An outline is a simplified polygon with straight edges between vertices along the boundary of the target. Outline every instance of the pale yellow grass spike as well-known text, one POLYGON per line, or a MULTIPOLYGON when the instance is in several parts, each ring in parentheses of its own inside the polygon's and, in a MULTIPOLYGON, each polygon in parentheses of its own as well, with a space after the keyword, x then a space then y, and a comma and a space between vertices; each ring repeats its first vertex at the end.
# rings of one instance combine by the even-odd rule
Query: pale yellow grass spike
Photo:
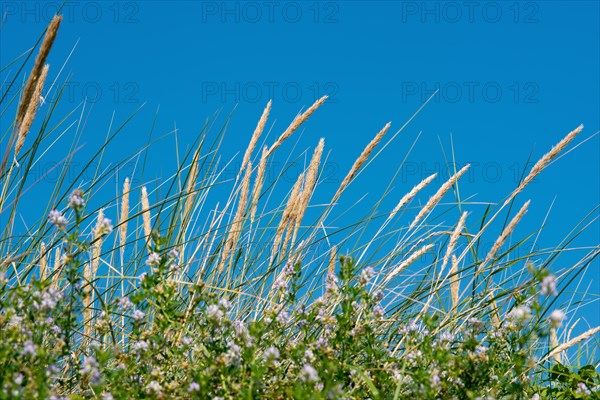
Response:
POLYGON ((558 354, 559 354, 580 343, 595 335, 596 333, 600 332, 600 325, 587 331, 580 335, 557 347, 550 352, 546 357, 547 358, 553 357, 558 354))
POLYGON ((567 135, 539 160, 536 163, 528 174, 517 188, 513 192, 505 202, 504 207, 517 195, 558 155, 583 129, 583 125, 580 125, 567 135))
POLYGON ((84 304, 84 322, 85 320, 84 336, 88 337, 91 333, 92 325, 90 321, 93 315, 93 311, 91 309, 94 297, 92 289, 92 282, 96 276, 100 258, 102 242, 103 242, 103 237, 100 229, 103 224, 104 216, 104 212, 101 208, 98 214, 97 224, 94 233, 94 241, 92 245, 92 250, 91 261, 86 264, 84 270, 85 285, 83 302, 84 304))
POLYGON ((316 109, 320 107, 324 102, 328 96, 324 96, 319 99, 310 107, 302 114, 297 116, 288 127, 280 136, 274 144, 270 147, 268 151, 268 156, 275 150, 288 138, 292 135, 294 131, 312 115, 316 109))
POLYGON ((31 98, 20 126, 14 153, 14 158, 16 159, 25 141, 27 135, 35 118, 43 87, 50 67, 46 64, 43 68, 37 81, 35 89, 31 98))
POLYGON ((341 184, 334 196, 333 195, 332 203, 336 201, 342 193, 347 187, 353 179, 359 170, 362 166, 367 160, 375 148, 379 143, 391 125, 391 122, 388 122, 384 127, 372 140, 365 148, 361 154, 357 159, 344 179, 341 184))
POLYGON ((396 206, 392 211, 389 217, 390 219, 394 217, 397 212, 405 205, 409 203, 420 191, 430 183, 437 177, 437 173, 435 173, 422 180, 420 183, 413 187, 411 191, 404 195, 396 206))
POLYGON ((444 271, 449 259, 453 252, 457 242, 464 227, 467 215, 467 212, 463 212, 458 222, 456 227, 452 233, 444 256, 440 270, 440 275, 444 271))
POLYGON ((328 275, 332 275, 335 274, 335 270, 337 255, 337 247, 335 244, 331 249, 330 258, 328 266, 328 275))
POLYGON ((129 203, 130 181, 127 177, 124 182, 123 189, 123 193, 121 203, 121 212, 119 224, 119 230, 121 250, 121 254, 125 253, 124 252, 127 234, 127 228, 129 212, 129 203))
POLYGON ((193 158, 189 173, 185 191, 186 195, 186 199, 184 207, 184 213, 183 215, 185 219, 189 216, 193 206, 196 195, 194 191, 199 173, 199 169, 200 149, 197 149, 193 157, 193 158))
MULTIPOLYGON (((62 16, 54 16, 49 25, 35 61, 34 66, 26 83, 18 108, 16 119, 16 127, 20 128, 31 102, 34 97, 34 93, 39 86, 38 81, 42 73, 43 67, 56 37, 62 18, 62 16)), ((39 95, 35 102, 39 101, 39 95)))
POLYGON ((61 252, 60 247, 56 247, 55 252, 54 262, 52 284, 51 286, 55 289, 58 289, 58 285, 62 268, 62 261, 61 263, 62 256, 61 252))
POLYGON ((448 179, 428 201, 421 209, 409 227, 410 230, 415 227, 418 222, 434 208, 443 197, 456 183, 467 171, 470 167, 470 164, 468 164, 460 170, 455 174, 448 179))
POLYGON ((286 251, 289 240, 290 241, 292 233, 295 227, 298 216, 301 210, 303 189, 306 183, 306 173, 302 172, 300 175, 295 186, 292 195, 290 198, 282 219, 282 224, 285 218, 285 223, 280 225, 285 231, 282 249, 282 254, 286 251))
POLYGON ((252 163, 248 162, 245 174, 241 184, 239 199, 236 213, 224 245, 224 249, 221 257, 221 261, 219 265, 219 273, 223 270, 224 265, 231 253, 231 251, 235 249, 240 236, 243 225, 243 219, 247 208, 249 189, 249 185, 252 168, 252 163))
MULTIPOLYGON (((553 325, 550 329, 550 338, 551 346, 556 349, 559 345, 559 344, 557 336, 556 329, 553 325)), ((557 353, 553 356, 556 362, 561 363, 561 357, 560 353, 557 353)))
POLYGON ((141 202, 142 210, 143 224, 144 234, 146 241, 150 241, 151 231, 151 215, 149 202, 147 190, 145 186, 141 188, 141 202))
POLYGON ((253 189, 250 214, 250 219, 251 223, 254 223, 255 218, 258 206, 258 203, 264 182, 265 173, 266 169, 268 154, 268 148, 265 146, 262 153, 257 172, 253 189))
POLYGON ((289 198, 285 208, 283 212, 282 217, 277 229, 271 253, 271 262, 275 254, 280 245, 283 238, 283 234, 288 227, 290 216, 295 208, 297 204, 298 198, 304 178, 304 173, 301 173, 293 187, 289 198))
POLYGON ((252 136, 243 158, 243 160, 240 169, 240 173, 244 170, 259 139, 266 125, 267 120, 271 109, 272 101, 270 100, 264 110, 252 136))
POLYGON ((409 266, 415 261, 422 256, 432 248, 435 246, 432 244, 427 244, 416 251, 408 258, 397 266, 392 272, 387 275, 383 281, 383 284, 385 284, 404 270, 409 266))
POLYGON ((294 223, 294 230, 291 242, 291 247, 293 248, 302 220, 314 191, 316 184, 320 162, 324 147, 324 139, 320 139, 318 145, 315 149, 306 173, 306 179, 301 193, 296 217, 294 223))
POLYGON ((47 256, 47 250, 45 242, 41 242, 40 249, 40 280, 46 280, 47 274, 48 265, 47 256))
POLYGON ((458 261, 457 256, 453 254, 451 259, 451 263, 450 276, 451 274, 450 283, 450 288, 452 304, 452 309, 456 308, 459 302, 460 281, 458 275, 458 261))
POLYGON ((514 230, 516 226, 525 214, 531 201, 527 201, 521 208, 517 214, 513 218, 497 239, 481 265, 477 270, 480 271, 491 261, 501 247, 505 242, 508 237, 514 230))

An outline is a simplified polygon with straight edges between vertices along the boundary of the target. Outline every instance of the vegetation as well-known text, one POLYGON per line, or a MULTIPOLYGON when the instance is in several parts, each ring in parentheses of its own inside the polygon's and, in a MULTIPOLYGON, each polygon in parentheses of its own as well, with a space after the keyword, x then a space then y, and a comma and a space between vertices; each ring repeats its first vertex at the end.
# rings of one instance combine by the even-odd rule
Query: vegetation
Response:
MULTIPOLYGON (((312 205, 311 198, 320 187, 324 141, 317 143, 308 166, 289 189, 281 179, 267 183, 264 172, 271 155, 327 100, 323 97, 295 119, 271 146, 264 146, 258 157, 254 156, 272 107, 268 103, 246 148, 236 179, 223 183, 216 162, 225 128, 212 138, 207 125, 195 146, 184 154, 177 172, 152 188, 132 186, 134 176, 123 180, 123 189, 111 201, 102 201, 102 188, 120 169, 101 170, 95 166, 123 127, 115 128, 85 167, 95 177, 89 182, 66 178, 66 166, 54 188, 29 215, 39 213, 39 222, 22 233, 17 227, 18 208, 29 187, 29 171, 44 158, 55 137, 64 135, 70 115, 57 119, 54 106, 48 109, 36 134, 31 131, 48 71, 45 61, 61 23, 57 16, 47 29, 28 81, 14 96, 2 92, 2 119, 16 107, 16 117, 2 133, 3 156, 0 173, 0 399, 288 399, 600 399, 600 380, 595 365, 581 365, 571 357, 574 348, 588 363, 596 354, 598 327, 572 338, 564 319, 574 320, 570 310, 558 308, 557 303, 600 254, 598 245, 571 250, 569 243, 593 223, 593 212, 552 249, 528 251, 513 233, 531 203, 518 200, 527 185, 582 131, 580 125, 542 157, 501 204, 489 206, 481 220, 470 224, 466 205, 457 200, 452 208, 460 217, 455 224, 429 222, 440 210, 440 201, 456 188, 469 166, 455 172, 421 206, 409 207, 435 179, 435 174, 420 181, 389 211, 380 210, 379 203, 345 230, 347 236, 331 247, 322 229, 332 219, 338 200, 367 163, 391 126, 387 124, 364 149, 327 205, 312 205), (570 267, 554 269, 558 255, 577 249, 578 261, 570 267), (231 193, 209 212, 215 186, 230 185, 231 193), (282 203, 272 206, 269 198, 287 192, 282 203), (481 250, 492 235, 490 251, 481 250), (376 235, 365 235, 377 223, 376 235)), ((31 50, 12 79, 11 87, 35 49, 31 50)))

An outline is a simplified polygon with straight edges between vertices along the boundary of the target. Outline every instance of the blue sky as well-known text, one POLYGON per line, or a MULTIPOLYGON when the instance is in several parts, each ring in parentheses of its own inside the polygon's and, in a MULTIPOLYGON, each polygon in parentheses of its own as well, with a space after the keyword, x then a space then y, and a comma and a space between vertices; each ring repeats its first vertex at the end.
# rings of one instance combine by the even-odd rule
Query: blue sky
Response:
MULTIPOLYGON (((49 59, 51 82, 73 49, 73 53, 57 81, 62 83, 70 73, 70 85, 60 109, 69 111, 88 98, 82 160, 104 139, 113 111, 117 123, 145 104, 110 155, 116 160, 133 152, 145 141, 156 110, 160 108, 156 131, 160 135, 176 127, 181 148, 195 139, 204 121, 220 110, 219 122, 236 107, 223 150, 226 157, 243 150, 266 102, 272 97, 274 127, 269 143, 297 113, 325 93, 331 98, 284 148, 300 154, 325 136, 329 153, 327 174, 330 178, 314 199, 327 201, 364 146, 390 120, 395 133, 437 88, 439 93, 362 174, 341 201, 350 204, 367 192, 365 207, 376 201, 417 137, 417 141, 384 208, 392 208, 400 196, 433 171, 447 178, 443 149, 449 155, 452 140, 457 165, 472 164, 472 172, 461 184, 461 194, 481 202, 500 201, 516 184, 530 154, 534 162, 581 122, 586 128, 575 143, 587 141, 552 165, 519 197, 517 205, 532 198, 531 208, 518 231, 525 234, 539 226, 553 203, 541 241, 544 248, 556 244, 582 218, 600 203, 600 141, 598 136, 600 101, 600 50, 599 3, 595 1, 487 1, 477 2, 367 1, 235 2, 205 1, 81 1, 67 3, 58 40, 49 59)), ((1 28, 2 66, 29 49, 47 24, 60 2, 3 1, 1 10, 4 21, 1 28)), ((157 160, 149 180, 174 169, 174 157, 165 156, 165 148, 175 143, 167 140, 164 146, 150 152, 157 160)), ((594 246, 600 242, 598 221, 575 244, 594 246)), ((599 294, 600 266, 597 260, 588 273, 591 293, 599 294)), ((589 325, 599 325, 598 303, 586 309, 589 325)), ((451 225, 460 217, 457 210, 444 218, 451 225)), ((3 84, 6 76, 15 70, 0 73, 3 84)), ((475 215, 483 206, 474 206, 475 215)))

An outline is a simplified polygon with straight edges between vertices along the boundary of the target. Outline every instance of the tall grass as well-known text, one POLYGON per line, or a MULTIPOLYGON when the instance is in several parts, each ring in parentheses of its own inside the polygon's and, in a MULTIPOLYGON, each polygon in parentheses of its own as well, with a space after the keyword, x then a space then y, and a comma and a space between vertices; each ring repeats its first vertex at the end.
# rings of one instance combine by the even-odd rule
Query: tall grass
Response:
MULTIPOLYGON (((389 122, 366 144, 328 204, 312 204, 312 195, 322 187, 322 161, 326 140, 316 142, 310 162, 291 187, 279 175, 271 182, 265 176, 269 159, 312 114, 328 112, 325 96, 294 118, 271 145, 260 139, 277 104, 268 103, 246 147, 236 179, 224 181, 217 162, 228 123, 216 130, 206 123, 196 143, 182 153, 176 172, 158 182, 137 182, 145 175, 121 177, 120 168, 126 160, 102 171, 98 163, 134 116, 113 129, 73 180, 66 171, 78 148, 77 109, 59 118, 55 105, 38 104, 48 69, 43 66, 60 24, 60 16, 49 25, 28 81, 13 95, 8 95, 36 49, 8 65, 20 65, 1 98, 2 132, 3 161, 0 170, 0 306, 0 397, 5 398, 41 398, 74 395, 90 398, 384 398, 519 398, 598 395, 595 367, 575 371, 577 354, 588 362, 597 357, 597 326, 573 339, 556 302, 562 302, 571 322, 577 319, 572 310, 594 297, 565 298, 599 254, 599 245, 571 249, 570 243, 596 222, 595 209, 554 247, 530 251, 524 247, 528 237, 516 237, 513 230, 536 201, 522 200, 527 185, 581 133, 580 125, 539 160, 514 191, 496 205, 490 205, 480 222, 469 219, 468 204, 454 201, 460 219, 441 223, 439 204, 457 190, 468 165, 454 174, 420 205, 421 190, 434 183, 435 174, 420 181, 389 210, 380 209, 380 201, 351 224, 325 235, 323 226, 333 226, 340 213, 338 201, 368 163, 392 126, 389 122), (75 137, 55 185, 34 208, 21 206, 29 191, 42 183, 30 180, 30 173, 67 135, 75 137), (574 265, 552 270, 559 255, 575 251, 579 256, 574 265), (108 183, 118 178, 118 193, 105 202, 108 183), (35 225, 20 227, 20 212, 37 219, 35 225), (489 253, 481 252, 486 243, 494 243, 489 253), (84 183, 81 178, 91 171, 93 179, 84 183), (229 195, 220 195, 225 184, 229 195)), ((131 159, 145 158, 151 143, 132 155, 131 159)))

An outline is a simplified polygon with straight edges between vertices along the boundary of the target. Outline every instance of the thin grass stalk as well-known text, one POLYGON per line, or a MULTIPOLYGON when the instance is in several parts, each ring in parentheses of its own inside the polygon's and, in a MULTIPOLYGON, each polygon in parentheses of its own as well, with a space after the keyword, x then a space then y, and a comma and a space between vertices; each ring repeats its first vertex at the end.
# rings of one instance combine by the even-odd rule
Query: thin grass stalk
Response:
POLYGON ((148 196, 147 190, 145 186, 141 188, 141 204, 142 210, 143 226, 145 241, 145 243, 148 243, 151 237, 151 232, 152 228, 151 221, 151 214, 148 196))
POLYGON ((48 264, 47 257, 47 250, 45 242, 41 242, 40 249, 40 280, 44 281, 47 277, 48 264))
POLYGON ((572 339, 567 342, 560 345, 551 351, 542 361, 560 354, 572 347, 588 339, 593 336, 600 331, 600 326, 590 329, 582 334, 572 339))
POLYGON ((434 244, 427 244, 416 251, 409 257, 401 263, 390 273, 387 275, 383 281, 383 284, 385 284, 395 277, 409 266, 415 261, 430 250, 430 249, 434 247, 434 244))
POLYGON ((401 199, 392 211, 389 217, 390 220, 397 214, 402 207, 410 202, 417 194, 437 177, 437 173, 435 173, 424 179, 418 184, 413 187, 410 192, 406 193, 401 199))
POLYGON ((129 201, 130 183, 130 179, 127 177, 124 182, 123 186, 123 190, 121 202, 121 211, 119 225, 119 233, 121 253, 122 258, 124 253, 127 235, 127 229, 129 213, 129 201))
POLYGON ((516 196, 545 168, 583 129, 583 125, 580 125, 568 134, 547 153, 536 162, 529 173, 507 199, 503 205, 506 205, 516 196))
POLYGON ((519 211, 506 227, 501 234, 496 240, 494 244, 481 265, 478 269, 478 271, 482 271, 484 268, 494 257, 505 242, 510 234, 513 232, 519 222, 527 211, 530 201, 527 201, 521 208, 519 211))
POLYGON ((264 129, 271 109, 272 102, 270 99, 264 110, 258 123, 252 136, 243 158, 239 173, 241 174, 249 161, 253 151, 264 129))
POLYGON ((290 246, 293 248, 302 220, 314 192, 316 186, 319 166, 324 146, 324 139, 320 139, 319 143, 315 149, 307 170, 305 182, 300 197, 300 203, 298 207, 297 214, 294 223, 294 230, 290 246))
POLYGON ((364 149, 351 168, 348 173, 343 180, 335 194, 331 202, 334 203, 344 191, 346 189, 362 166, 367 160, 375 148, 379 143, 391 125, 391 122, 388 122, 378 133, 372 140, 364 149))
POLYGON ((20 126, 16 144, 15 143, 14 159, 16 159, 24 143, 28 133, 35 118, 40 100, 43 88, 49 69, 49 65, 45 65, 42 69, 32 96, 20 126))
POLYGON ((470 164, 468 164, 460 170, 455 174, 448 179, 428 201, 421 209, 410 225, 409 230, 415 227, 419 221, 433 209, 439 202, 443 197, 457 182, 466 172, 470 168, 470 164))
POLYGON ((324 96, 319 99, 306 111, 300 115, 296 117, 284 132, 280 136, 277 140, 269 149, 267 155, 269 155, 272 153, 302 125, 316 110, 318 108, 324 103, 328 96, 324 96))
POLYGON ((62 16, 55 15, 48 26, 44 39, 41 45, 33 67, 29 77, 24 88, 20 103, 19 104, 15 121, 18 128, 20 128, 28 109, 35 91, 38 86, 38 81, 42 73, 43 67, 49 54, 56 37, 60 24, 62 20, 62 16))
POLYGON ((223 272, 223 268, 231 253, 236 248, 243 226, 243 219, 247 208, 249 189, 249 185, 252 168, 252 163, 248 162, 244 178, 242 181, 237 210, 234 219, 225 242, 221 260, 218 271, 223 272))
POLYGON ((265 146, 263 149, 256 176, 252 193, 252 197, 250 215, 250 219, 252 225, 254 223, 260 197, 264 181, 268 155, 268 147, 265 146))

